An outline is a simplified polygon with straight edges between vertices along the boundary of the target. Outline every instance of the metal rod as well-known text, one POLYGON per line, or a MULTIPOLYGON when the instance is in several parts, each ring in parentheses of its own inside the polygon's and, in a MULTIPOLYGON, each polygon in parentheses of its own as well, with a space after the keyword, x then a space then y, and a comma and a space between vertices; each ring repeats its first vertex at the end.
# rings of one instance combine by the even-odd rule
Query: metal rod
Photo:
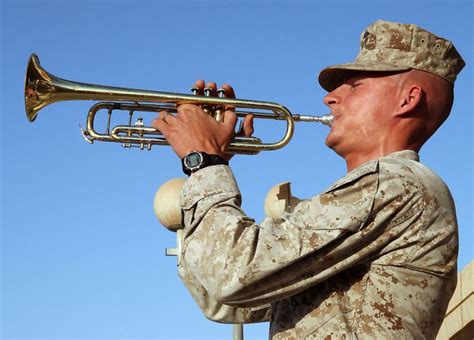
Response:
POLYGON ((233 324, 233 340, 243 340, 243 324, 233 324))

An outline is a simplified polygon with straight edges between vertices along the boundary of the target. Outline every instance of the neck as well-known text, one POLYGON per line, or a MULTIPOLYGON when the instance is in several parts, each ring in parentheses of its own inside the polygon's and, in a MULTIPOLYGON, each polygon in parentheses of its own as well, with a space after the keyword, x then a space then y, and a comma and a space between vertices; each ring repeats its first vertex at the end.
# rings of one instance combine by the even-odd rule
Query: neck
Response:
POLYGON ((382 144, 379 149, 370 151, 365 153, 356 153, 345 155, 343 156, 346 162, 347 172, 349 172, 363 164, 372 160, 375 160, 395 152, 405 150, 412 150, 419 153, 419 147, 415 145, 406 145, 394 147, 395 146, 389 147, 384 147, 382 144))
POLYGON ((377 153, 371 153, 369 154, 365 154, 349 155, 344 157, 346 162, 347 172, 348 173, 354 169, 367 162, 372 160, 377 159, 383 156, 377 153))

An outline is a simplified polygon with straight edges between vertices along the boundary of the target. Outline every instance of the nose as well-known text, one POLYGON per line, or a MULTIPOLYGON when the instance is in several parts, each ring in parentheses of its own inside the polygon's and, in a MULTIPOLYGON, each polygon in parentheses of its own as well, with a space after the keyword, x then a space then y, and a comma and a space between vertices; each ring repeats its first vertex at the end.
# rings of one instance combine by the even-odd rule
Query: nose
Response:
POLYGON ((324 104, 325 104, 330 107, 333 105, 338 104, 339 104, 341 100, 341 97, 334 92, 336 91, 331 91, 333 92, 329 92, 323 99, 324 104))

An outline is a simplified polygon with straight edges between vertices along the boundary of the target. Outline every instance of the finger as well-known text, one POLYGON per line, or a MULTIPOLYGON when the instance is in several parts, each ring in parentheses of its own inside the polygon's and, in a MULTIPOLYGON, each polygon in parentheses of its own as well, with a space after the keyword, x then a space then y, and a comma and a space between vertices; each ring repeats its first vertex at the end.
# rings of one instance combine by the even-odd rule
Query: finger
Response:
MULTIPOLYGON (((233 89, 229 84, 226 83, 222 85, 221 88, 225 90, 225 97, 234 99, 235 97, 235 93, 233 89)), ((225 110, 234 111, 235 111, 235 107, 233 106, 227 105, 226 107, 225 105, 225 110)))
POLYGON ((194 104, 181 104, 177 109, 176 117, 172 116, 174 117, 172 118, 179 119, 186 121, 198 119, 202 119, 202 116, 205 115, 205 114, 201 107, 198 106, 194 104))
POLYGON ((193 88, 194 89, 196 89, 196 95, 203 95, 203 90, 205 86, 205 84, 204 80, 197 80, 194 85, 193 88))
POLYGON ((206 85, 205 90, 208 89, 210 90, 209 96, 213 96, 213 97, 217 96, 217 86, 215 82, 207 82, 206 85))
POLYGON ((175 118, 170 112, 163 110, 164 111, 160 111, 158 119, 162 121, 167 124, 171 124, 169 123, 175 120, 175 118))
POLYGON ((254 132, 254 128, 253 124, 254 116, 251 114, 249 114, 245 116, 243 123, 243 130, 244 136, 248 137, 252 136, 254 132))
POLYGON ((166 119, 169 114, 167 111, 163 111, 159 112, 159 114, 158 119, 164 122, 164 123, 168 123, 166 121, 166 119))
POLYGON ((165 136, 169 128, 168 124, 164 122, 161 118, 157 118, 152 121, 152 127, 153 127, 158 130, 165 136))
POLYGON ((171 113, 168 112, 168 113, 164 119, 162 119, 165 123, 169 125, 173 125, 176 121, 176 117, 171 113))
POLYGON ((224 113, 222 124, 234 130, 236 124, 238 119, 237 115, 231 110, 226 110, 224 113))
POLYGON ((221 88, 225 90, 225 96, 228 98, 235 98, 235 94, 234 89, 228 84, 226 83, 222 85, 221 88))

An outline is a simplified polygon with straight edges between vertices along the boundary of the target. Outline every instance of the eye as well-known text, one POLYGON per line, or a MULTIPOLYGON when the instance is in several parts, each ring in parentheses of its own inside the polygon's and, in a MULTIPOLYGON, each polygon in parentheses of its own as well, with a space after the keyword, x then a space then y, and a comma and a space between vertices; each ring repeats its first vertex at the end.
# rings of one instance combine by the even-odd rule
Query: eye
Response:
POLYGON ((354 82, 356 83, 349 84, 351 92, 352 91, 354 91, 356 87, 360 86, 361 84, 362 83, 354 82))

